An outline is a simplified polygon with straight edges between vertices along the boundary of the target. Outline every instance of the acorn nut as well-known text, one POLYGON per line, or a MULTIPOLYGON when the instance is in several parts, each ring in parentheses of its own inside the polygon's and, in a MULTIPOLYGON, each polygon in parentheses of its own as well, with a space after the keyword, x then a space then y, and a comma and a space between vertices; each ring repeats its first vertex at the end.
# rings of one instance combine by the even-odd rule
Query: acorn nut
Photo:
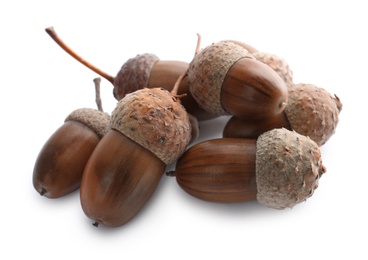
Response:
POLYGON ((198 52, 190 63, 188 70, 189 89, 191 93, 201 107, 205 110, 216 115, 232 115, 244 119, 268 118, 279 114, 284 110, 288 96, 287 88, 284 82, 276 72, 267 65, 257 60, 242 46, 232 41, 220 41, 209 46, 198 52))
POLYGON ((79 188, 85 166, 90 156, 100 140, 105 134, 109 128, 109 121, 110 117, 108 114, 101 111, 89 108, 81 108, 74 111, 67 116, 63 125, 56 130, 43 146, 36 160, 33 171, 33 185, 37 192, 46 197, 51 198, 59 198, 79 188))
POLYGON ((282 128, 272 130, 262 134, 256 139, 220 138, 201 142, 190 147, 180 158, 177 162, 175 171, 167 173, 171 176, 175 176, 180 187, 190 195, 206 201, 227 203, 242 202, 256 200, 261 204, 268 207, 278 209, 291 208, 310 197, 318 186, 319 179, 326 170, 322 163, 321 155, 318 145, 309 138, 287 129, 282 128))
MULTIPOLYGON (((74 58, 90 69, 106 79, 113 85, 113 95, 118 100, 122 99, 127 94, 143 88, 164 88, 171 91, 180 75, 187 71, 189 63, 181 61, 171 60, 160 60, 159 57, 151 53, 143 53, 127 60, 122 66, 115 77, 108 74, 88 62, 77 54, 60 39, 53 27, 50 27, 45 29, 52 39, 63 49, 74 58)), ((182 105, 186 108, 187 112, 192 114, 199 120, 206 120, 214 118, 216 116, 207 112, 199 107, 196 101, 192 96, 189 90, 188 80, 185 78, 181 81, 178 92, 178 95, 187 94, 181 98, 182 105)))
POLYGON ((297 132, 303 135, 309 136, 313 140, 320 146, 324 145, 331 137, 335 133, 339 120, 339 114, 342 109, 342 104, 340 100, 337 96, 333 96, 323 88, 310 84, 298 83, 300 84, 293 84, 289 89, 289 97, 284 112, 268 120, 244 120, 234 117, 230 118, 223 130, 223 137, 248 138, 256 138, 262 133, 275 128, 283 127, 297 132))
POLYGON ((127 222, 136 215, 152 195, 165 171, 167 165, 171 164, 177 160, 185 150, 191 138, 191 125, 187 114, 179 99, 175 93, 161 88, 144 88, 129 94, 119 101, 111 116, 110 129, 94 150, 86 166, 81 183, 81 204, 84 212, 97 226, 102 223, 108 226, 118 226, 127 222))
POLYGON ((336 95, 332 96, 329 92, 322 88, 312 84, 298 83, 300 84, 294 84, 289 90, 289 94, 290 98, 285 109, 285 113, 293 130, 303 135, 309 136, 313 140, 320 146, 324 145, 331 137, 335 133, 339 120, 339 115, 343 105, 340 100, 336 95))

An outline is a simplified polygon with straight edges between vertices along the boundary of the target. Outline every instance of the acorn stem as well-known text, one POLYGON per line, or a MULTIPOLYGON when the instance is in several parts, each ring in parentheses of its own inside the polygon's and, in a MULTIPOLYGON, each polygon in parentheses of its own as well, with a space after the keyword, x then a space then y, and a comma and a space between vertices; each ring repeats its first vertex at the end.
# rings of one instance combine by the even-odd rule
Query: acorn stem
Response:
POLYGON ((61 48, 78 61, 87 67, 101 76, 113 84, 114 82, 114 78, 85 60, 81 57, 65 44, 57 34, 53 27, 49 27, 44 30, 49 34, 49 35, 61 48))
POLYGON ((183 78, 187 76, 187 71, 186 71, 182 73, 179 77, 175 83, 175 84, 171 92, 171 94, 175 96, 176 98, 180 98, 181 97, 186 96, 186 94, 178 95, 177 95, 181 81, 183 80, 183 78))
POLYGON ((194 57, 195 56, 200 52, 201 39, 201 36, 198 32, 197 34, 198 38, 197 39, 197 43, 195 53, 194 57))
POLYGON ((100 86, 101 78, 97 77, 99 78, 94 78, 93 80, 95 84, 95 101, 97 105, 99 111, 103 112, 102 103, 102 101, 100 95, 100 86))

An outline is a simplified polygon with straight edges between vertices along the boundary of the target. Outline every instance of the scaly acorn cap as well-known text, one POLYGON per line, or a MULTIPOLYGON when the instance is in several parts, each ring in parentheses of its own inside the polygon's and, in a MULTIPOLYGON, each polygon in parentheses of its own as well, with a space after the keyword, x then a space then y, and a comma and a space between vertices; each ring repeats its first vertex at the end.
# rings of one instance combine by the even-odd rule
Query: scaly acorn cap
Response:
POLYGON ((95 109, 89 108, 81 108, 75 110, 68 115, 64 121, 64 122, 71 121, 76 121, 85 125, 95 132, 101 139, 105 134, 106 134, 109 129, 109 127, 110 115, 104 112, 95 109))
POLYGON ((116 99, 119 100, 124 97, 128 93, 134 92, 139 89, 146 88, 148 84, 151 71, 154 65, 159 59, 156 55, 149 53, 143 53, 145 54, 140 54, 133 58, 127 60, 122 66, 114 80, 114 88, 113 93, 116 99))
POLYGON ((221 88, 226 75, 229 70, 234 63, 243 58, 253 58, 251 54, 243 47, 231 41, 219 41, 221 42, 214 43, 206 47, 197 54, 189 64, 188 75, 189 88, 191 93, 201 108, 211 113, 219 116, 222 115, 228 115, 229 113, 224 110, 221 104, 221 97, 220 99, 221 88))
POLYGON ((314 191, 318 186, 319 179, 326 170, 322 163, 321 154, 318 145, 308 137, 299 134, 293 131, 282 128, 271 130, 260 135, 257 140, 256 167, 257 201, 266 206, 277 209, 291 208, 297 204, 304 201, 312 195, 314 191))
POLYGON ((290 68, 288 63, 282 58, 274 54, 263 52, 258 52, 253 52, 252 54, 256 60, 257 60, 264 63, 269 66, 278 73, 280 77, 284 80, 285 84, 289 87, 293 84, 293 72, 290 68))
POLYGON ((324 89, 311 84, 299 83, 301 84, 296 84, 289 88, 289 97, 285 111, 287 117, 292 129, 301 134, 308 136, 320 146, 326 143, 329 138, 334 134, 339 120, 338 117, 342 108, 342 104, 336 94, 334 97, 324 89))
POLYGON ((167 90, 159 88, 145 88, 126 95, 124 98, 119 101, 111 116, 110 127, 120 132, 137 143, 149 150, 153 153, 167 165, 171 164, 179 158, 185 150, 191 138, 191 126, 188 115, 185 109, 177 98, 167 90))

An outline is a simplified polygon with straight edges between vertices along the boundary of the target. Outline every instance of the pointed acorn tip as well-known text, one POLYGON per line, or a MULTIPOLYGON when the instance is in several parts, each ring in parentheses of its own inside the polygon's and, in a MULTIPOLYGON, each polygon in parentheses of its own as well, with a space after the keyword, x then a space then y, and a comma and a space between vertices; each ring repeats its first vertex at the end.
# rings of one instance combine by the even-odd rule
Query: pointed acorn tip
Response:
POLYGON ((93 226, 98 227, 100 223, 98 221, 94 221, 96 222, 92 223, 93 226))

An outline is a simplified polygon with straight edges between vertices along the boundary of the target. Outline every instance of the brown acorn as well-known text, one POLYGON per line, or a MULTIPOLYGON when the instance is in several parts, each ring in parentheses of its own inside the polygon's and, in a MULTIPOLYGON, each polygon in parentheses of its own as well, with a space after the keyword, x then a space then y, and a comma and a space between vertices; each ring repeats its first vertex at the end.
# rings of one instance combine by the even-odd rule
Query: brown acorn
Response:
POLYGON ((338 116, 342 108, 342 104, 339 98, 335 95, 334 97, 324 89, 311 84, 293 84, 289 89, 289 96, 287 105, 283 113, 267 120, 244 120, 234 117, 231 118, 224 127, 223 137, 250 138, 256 138, 262 133, 275 128, 283 127, 297 132, 303 135, 309 136, 313 140, 320 146, 324 145, 335 132, 339 120, 338 116))
POLYGON ((109 115, 101 111, 89 108, 81 108, 74 111, 67 116, 64 123, 47 141, 42 148, 36 160, 33 171, 33 185, 37 192, 46 197, 51 198, 58 198, 66 195, 79 188, 85 166, 89 157, 101 139, 109 128, 109 115))
POLYGON ((285 113, 293 130, 303 135, 309 136, 313 140, 320 146, 324 145, 336 131, 336 128, 339 121, 339 114, 342 109, 342 104, 339 98, 335 95, 333 96, 327 91, 324 88, 318 87, 312 84, 305 84, 301 83, 299 84, 295 84, 290 88, 289 93, 290 99, 285 109, 285 113))
POLYGON ((288 93, 287 88, 284 82, 276 72, 267 65, 257 60, 243 47, 238 44, 231 41, 220 41, 209 46, 198 52, 189 65, 188 72, 189 87, 190 91, 200 107, 209 112, 216 115, 232 115, 244 119, 268 118, 279 114, 284 110, 287 100, 288 93))
MULTIPOLYGON (((56 33, 53 27, 50 27, 45 29, 52 39, 63 49, 74 58, 90 69, 109 81, 113 86, 113 95, 118 100, 122 99, 127 94, 143 88, 164 88, 171 91, 177 79, 188 69, 189 63, 181 61, 171 60, 160 60, 155 54, 149 53, 144 53, 127 60, 122 66, 115 77, 111 76, 85 60, 76 53, 62 41, 56 33)), ((178 91, 178 95, 187 94, 183 96, 181 101, 187 112, 192 114, 199 120, 206 120, 214 118, 216 116, 207 112, 199 107, 196 101, 192 96, 189 90, 188 80, 185 77, 181 82, 178 91)))
POLYGON ((261 135, 258 139, 230 138, 222 138, 203 141, 192 146, 177 160, 175 171, 167 173, 171 176, 175 176, 180 187, 190 195, 206 201, 227 203, 242 202, 256 200, 263 205, 277 209, 291 208, 310 197, 318 186, 319 179, 326 170, 322 163, 321 155, 318 145, 309 138, 292 131, 282 128, 269 131, 261 135))
POLYGON ((177 87, 172 92, 159 88, 149 88, 141 89, 127 95, 119 101, 111 116, 110 130, 99 143, 90 158, 84 171, 81 186, 81 205, 84 212, 97 226, 101 223, 108 226, 116 226, 123 225, 136 215, 152 195, 165 171, 166 166, 176 161, 185 150, 191 138, 191 125, 187 114, 176 93, 177 87))

